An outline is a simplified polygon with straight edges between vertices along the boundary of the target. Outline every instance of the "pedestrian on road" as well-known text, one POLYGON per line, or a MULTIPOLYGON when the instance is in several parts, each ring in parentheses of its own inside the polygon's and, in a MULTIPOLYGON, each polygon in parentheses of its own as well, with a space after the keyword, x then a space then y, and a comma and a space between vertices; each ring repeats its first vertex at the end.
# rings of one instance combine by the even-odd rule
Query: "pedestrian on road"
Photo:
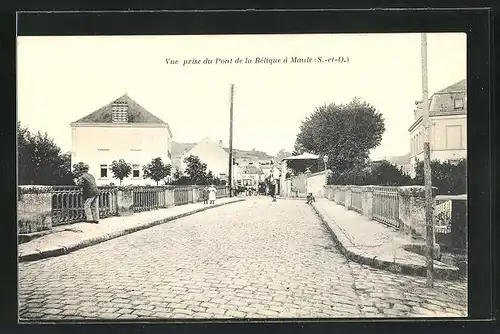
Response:
POLYGON ((272 196, 273 200, 271 201, 276 202, 276 182, 274 179, 269 187, 269 194, 272 196))
POLYGON ((204 204, 208 204, 209 193, 208 186, 205 186, 202 191, 203 203, 204 204))
POLYGON ((83 191, 84 205, 84 209, 86 217, 86 221, 92 223, 99 223, 99 194, 95 179, 88 171, 90 167, 86 166, 82 169, 82 172, 76 181, 77 185, 81 186, 83 191))
POLYGON ((217 189, 216 189, 214 185, 212 185, 208 188, 209 194, 209 200, 210 204, 215 204, 216 196, 217 189))

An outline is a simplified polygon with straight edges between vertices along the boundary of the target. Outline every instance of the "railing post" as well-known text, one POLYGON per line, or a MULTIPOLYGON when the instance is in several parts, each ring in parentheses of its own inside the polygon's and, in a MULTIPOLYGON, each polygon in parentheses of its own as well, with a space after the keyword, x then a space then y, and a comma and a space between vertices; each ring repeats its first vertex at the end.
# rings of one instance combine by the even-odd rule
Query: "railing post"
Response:
MULTIPOLYGON (((425 240, 425 230, 426 226, 425 211, 425 186, 405 186, 403 187, 399 187, 398 191, 399 209, 399 217, 401 224, 400 231, 412 240, 425 240)), ((435 197, 437 188, 433 187, 433 197, 435 197)))
POLYGON ((345 198, 344 202, 345 210, 350 210, 352 205, 352 190, 350 186, 346 186, 345 189, 345 198))
POLYGON ((17 217, 18 231, 20 234, 37 232, 52 229, 52 186, 21 186, 19 189, 19 196, 17 206, 17 217))
POLYGON ((164 191, 165 203, 165 207, 168 208, 173 207, 174 205, 174 191, 173 189, 165 188, 164 191))
POLYGON ((116 196, 116 202, 117 212, 118 216, 125 216, 132 215, 133 213, 134 198, 133 189, 121 187, 117 189, 116 196))
POLYGON ((373 219, 373 187, 371 186, 364 186, 360 189, 362 189, 362 212, 364 216, 371 220, 373 219))

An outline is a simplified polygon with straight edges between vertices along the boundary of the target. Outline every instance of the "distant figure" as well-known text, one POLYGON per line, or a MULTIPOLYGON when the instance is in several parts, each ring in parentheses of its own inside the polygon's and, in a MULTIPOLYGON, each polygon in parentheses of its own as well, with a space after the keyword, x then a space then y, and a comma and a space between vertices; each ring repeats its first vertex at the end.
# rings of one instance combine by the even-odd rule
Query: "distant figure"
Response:
POLYGON ((315 198, 312 193, 309 193, 306 198, 306 203, 308 204, 312 204, 312 202, 315 202, 315 198))
POLYGON ((208 204, 209 194, 209 190, 208 186, 205 186, 202 191, 203 204, 208 204))
POLYGON ((82 173, 77 180, 76 183, 83 188, 84 208, 85 213, 86 217, 86 221, 92 223, 99 223, 99 194, 97 186, 94 177, 88 173, 89 168, 90 167, 86 166, 82 169, 82 173))
POLYGON ((217 190, 214 185, 211 185, 208 189, 209 193, 209 197, 208 197, 210 204, 215 204, 216 196, 216 194, 217 190))
POLYGON ((269 193, 271 197, 272 195, 273 200, 271 201, 276 202, 276 182, 274 179, 273 181, 269 186, 269 193))

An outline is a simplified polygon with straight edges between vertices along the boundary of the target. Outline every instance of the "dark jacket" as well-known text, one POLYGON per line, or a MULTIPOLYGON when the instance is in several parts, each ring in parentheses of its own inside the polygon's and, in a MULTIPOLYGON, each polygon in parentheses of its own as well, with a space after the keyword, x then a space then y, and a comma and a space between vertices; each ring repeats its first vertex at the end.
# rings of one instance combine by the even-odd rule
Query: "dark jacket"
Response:
POLYGON ((79 185, 83 187, 83 196, 85 199, 93 197, 99 195, 98 190, 94 177, 88 173, 83 173, 79 181, 79 185))

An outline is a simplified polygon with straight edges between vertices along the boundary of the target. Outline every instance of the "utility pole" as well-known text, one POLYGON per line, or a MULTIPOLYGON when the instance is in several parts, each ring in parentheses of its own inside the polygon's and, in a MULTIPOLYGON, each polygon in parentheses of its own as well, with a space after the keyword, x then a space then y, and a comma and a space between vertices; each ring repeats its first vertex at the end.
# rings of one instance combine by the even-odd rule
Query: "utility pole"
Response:
POLYGON ((427 268, 426 283, 428 287, 433 287, 433 259, 434 237, 434 227, 433 210, 432 191, 431 176, 430 155, 429 132, 429 112, 428 89, 427 55, 427 34, 422 32, 421 37, 422 82, 423 115, 424 149, 424 174, 425 196, 425 210, 426 232, 426 266, 427 268))
POLYGON ((233 197, 233 177, 232 173, 233 165, 233 150, 232 146, 233 136, 233 110, 234 88, 234 84, 231 84, 230 89, 230 119, 229 140, 229 164, 228 177, 229 189, 230 197, 233 197))

